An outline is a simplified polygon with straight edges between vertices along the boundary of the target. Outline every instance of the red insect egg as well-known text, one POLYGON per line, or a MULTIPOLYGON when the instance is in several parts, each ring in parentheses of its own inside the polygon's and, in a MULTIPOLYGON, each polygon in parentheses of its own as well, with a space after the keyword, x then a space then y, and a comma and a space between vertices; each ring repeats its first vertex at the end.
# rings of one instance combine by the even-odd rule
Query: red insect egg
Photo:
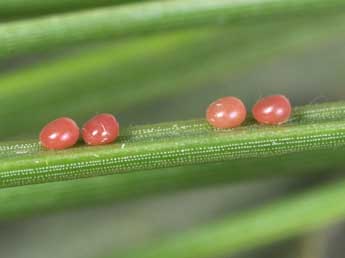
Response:
POLYGON ((77 124, 71 119, 67 117, 63 117, 55 120, 47 124, 41 131, 39 137, 41 145, 48 149, 56 149, 56 150, 68 148, 74 145, 78 141, 80 133, 77 124))
POLYGON ((288 98, 282 95, 271 95, 273 96, 268 96, 261 99, 255 104, 252 110, 253 115, 256 120, 260 123, 265 124, 277 125, 285 123, 290 117, 292 110, 290 102, 288 98))
POLYGON ((241 125, 244 121, 247 113, 246 108, 242 101, 236 97, 228 96, 229 97, 224 97, 217 100, 210 104, 207 110, 206 115, 207 120, 210 124, 216 128, 233 128, 241 125))
POLYGON ((116 119, 113 115, 109 114, 100 114, 95 116, 85 123, 82 129, 82 136, 85 142, 89 145, 96 145, 107 144, 115 141, 119 134, 119 125, 116 119))

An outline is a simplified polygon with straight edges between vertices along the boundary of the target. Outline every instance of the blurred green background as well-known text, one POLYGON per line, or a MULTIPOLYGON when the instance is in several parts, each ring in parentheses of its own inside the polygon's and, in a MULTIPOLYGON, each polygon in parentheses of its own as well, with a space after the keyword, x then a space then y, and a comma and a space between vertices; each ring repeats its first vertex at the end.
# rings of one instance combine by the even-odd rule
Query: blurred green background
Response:
MULTIPOLYGON (((345 10, 336 14, 322 15, 290 15, 259 20, 250 20, 181 29, 175 29, 93 42, 7 57, 0 60, 0 136, 2 141, 36 138, 39 131, 46 122, 61 116, 73 117, 81 124, 94 114, 109 111, 117 116, 123 128, 132 125, 198 118, 202 118, 208 104, 215 99, 227 95, 239 96, 250 108, 261 95, 280 93, 289 96, 294 106, 345 99, 344 73, 345 59, 345 10)), ((153 189, 151 194, 142 196, 133 189, 131 199, 123 201, 112 198, 111 193, 102 195, 102 189, 98 189, 99 200, 74 205, 73 200, 77 196, 65 194, 67 206, 31 211, 26 214, 16 214, 15 208, 12 215, 3 216, 1 223, 0 246, 2 258, 37 258, 44 257, 85 258, 118 257, 122 253, 155 240, 209 223, 228 215, 264 204, 295 192, 299 192, 337 177, 341 170, 323 171, 329 168, 322 168, 308 177, 274 177, 243 180, 239 182, 226 181, 209 184, 205 183, 191 189, 178 187, 179 182, 172 182, 171 190, 153 189)), ((344 225, 337 225, 309 234, 245 252, 233 257, 294 257, 333 258, 342 257, 345 250, 341 243, 345 236, 344 225)), ((229 173, 247 173, 254 174, 262 169, 256 166, 236 165, 233 172, 229 163, 229 173)), ((271 158, 272 165, 268 174, 279 173, 279 159, 271 158)), ((83 184, 91 188, 95 179, 82 179, 83 184)), ((45 189, 53 191, 57 183, 48 183, 45 189)), ((5 195, 14 190, 0 189, 0 196, 5 195)), ((170 170, 155 173, 157 180, 170 170)), ((306 168, 293 166, 294 174, 306 168)), ((40 201, 38 194, 36 199, 25 201, 34 203, 40 201)), ((59 203, 59 195, 54 195, 55 200, 59 203)), ((108 176, 110 181, 118 175, 108 176)), ((25 187, 34 190, 36 185, 25 187)), ((120 175, 125 178, 133 175, 120 175)))

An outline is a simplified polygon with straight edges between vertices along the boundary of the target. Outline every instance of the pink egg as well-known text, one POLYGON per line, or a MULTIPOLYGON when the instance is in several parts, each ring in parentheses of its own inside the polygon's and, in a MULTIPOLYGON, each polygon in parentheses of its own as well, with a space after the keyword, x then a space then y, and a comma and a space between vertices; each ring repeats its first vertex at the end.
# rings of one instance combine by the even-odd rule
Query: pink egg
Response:
POLYGON ((63 149, 68 148, 74 145, 78 141, 80 133, 77 124, 71 119, 66 117, 62 117, 55 120, 47 124, 41 131, 39 137, 41 145, 48 149, 63 149))
POLYGON ((119 124, 114 116, 110 114, 100 114, 95 116, 85 123, 82 129, 82 136, 85 142, 90 145, 96 145, 107 144, 115 141, 119 134, 119 124))
POLYGON ((244 121, 246 117, 247 111, 246 113, 246 108, 242 101, 236 97, 228 96, 229 97, 224 97, 217 100, 210 104, 207 110, 206 115, 207 120, 210 124, 216 128, 232 128, 240 126, 244 121))
POLYGON ((261 99, 255 104, 252 110, 253 115, 256 120, 260 123, 265 124, 277 125, 285 123, 290 118, 292 110, 290 102, 288 98, 282 95, 271 95, 273 96, 268 96, 261 99))

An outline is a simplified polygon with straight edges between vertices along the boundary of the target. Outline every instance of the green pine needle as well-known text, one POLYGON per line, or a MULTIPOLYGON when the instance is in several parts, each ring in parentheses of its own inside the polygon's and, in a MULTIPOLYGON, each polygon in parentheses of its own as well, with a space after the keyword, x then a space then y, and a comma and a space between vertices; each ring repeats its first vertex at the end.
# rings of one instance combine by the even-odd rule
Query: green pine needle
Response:
POLYGON ((172 1, 158 1, 111 7, 102 8, 86 11, 27 20, 4 23, 0 25, 0 58, 14 54, 65 45, 130 35, 151 31, 190 27, 202 25, 218 25, 239 20, 243 22, 252 19, 257 23, 259 18, 274 17, 278 18, 291 15, 294 19, 298 14, 309 15, 323 15, 330 16, 341 13, 345 6, 345 2, 341 0, 331 0, 327 1, 319 0, 292 0, 288 1, 282 0, 244 1, 218 0, 207 0, 203 1, 195 0, 176 0, 172 1))
POLYGON ((173 258, 177 257, 184 258, 197 258, 220 257, 234 254, 240 251, 248 250, 248 247, 253 248, 301 234, 339 221, 345 217, 345 205, 343 201, 345 197, 345 181, 340 181, 284 200, 262 207, 241 213, 212 224, 203 226, 185 233, 151 244, 144 248, 133 251, 121 257, 126 258, 138 257, 147 258, 173 258))
POLYGON ((282 126, 261 126, 249 119, 244 126, 230 130, 219 130, 211 128, 204 120, 194 120, 133 127, 124 130, 119 140, 114 144, 92 147, 80 145, 71 149, 60 151, 48 151, 42 150, 37 142, 33 141, 10 143, 1 143, 0 148, 0 155, 3 157, 0 164, 0 186, 4 187, 90 177, 143 170, 216 162, 238 159, 260 158, 285 154, 315 150, 331 149, 345 145, 345 102, 340 102, 306 106, 295 109, 290 122, 282 126))

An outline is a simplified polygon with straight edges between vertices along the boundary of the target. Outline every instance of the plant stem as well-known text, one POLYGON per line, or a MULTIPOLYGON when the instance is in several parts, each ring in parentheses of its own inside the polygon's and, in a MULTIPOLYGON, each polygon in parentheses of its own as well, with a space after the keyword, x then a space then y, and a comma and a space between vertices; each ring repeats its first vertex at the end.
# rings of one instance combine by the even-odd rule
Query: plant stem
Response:
POLYGON ((72 209, 83 206, 100 205, 111 202, 118 203, 145 198, 159 194, 160 195, 178 191, 195 189, 241 182, 251 180, 258 180, 270 177, 282 177, 291 176, 300 178, 307 175, 319 175, 332 173, 333 174, 343 168, 345 164, 345 148, 341 149, 290 154, 283 156, 247 160, 234 160, 229 162, 209 164, 201 166, 193 166, 163 169, 141 173, 132 173, 83 179, 13 187, 0 189, 0 221, 8 220, 67 209, 72 209))
POLYGON ((6 56, 27 51, 93 40, 97 40, 171 28, 189 27, 198 25, 213 24, 218 24, 230 21, 254 19, 256 24, 258 18, 279 17, 291 15, 295 18, 296 14, 315 15, 341 13, 345 3, 341 0, 331 0, 327 1, 319 0, 289 0, 238 1, 222 0, 207 0, 203 1, 195 0, 176 0, 174 1, 159 1, 95 9, 90 11, 79 12, 16 22, 11 22, 0 25, 0 56, 6 56))
POLYGON ((266 244, 281 240, 313 230, 338 221, 344 218, 345 214, 345 203, 342 201, 345 197, 345 182, 343 181, 321 187, 294 197, 234 216, 212 224, 178 235, 174 238, 167 239, 156 243, 144 248, 125 255, 126 258, 134 257, 151 258, 160 257, 173 258, 177 257, 182 258, 193 258, 220 257, 226 255, 231 255, 235 253, 266 244))
POLYGON ((61 151, 47 151, 41 150, 38 144, 32 141, 20 143, 5 143, 0 145, 2 159, 0 165, 0 186, 4 187, 64 180, 105 175, 151 169, 163 168, 240 159, 261 158, 299 152, 337 148, 345 145, 345 137, 344 102, 339 102, 307 106, 296 109, 290 122, 283 126, 261 126, 249 119, 245 125, 236 129, 224 130, 213 129, 203 120, 194 120, 133 127, 126 130, 115 144, 92 147, 81 146, 61 151))
POLYGON ((133 2, 139 0, 96 0, 98 1, 90 0, 47 0, 43 1, 39 0, 2 0, 0 3, 0 17, 2 20, 11 19, 15 19, 39 15, 45 15, 53 13, 64 12, 69 12, 82 9, 113 5, 126 3, 133 2))

